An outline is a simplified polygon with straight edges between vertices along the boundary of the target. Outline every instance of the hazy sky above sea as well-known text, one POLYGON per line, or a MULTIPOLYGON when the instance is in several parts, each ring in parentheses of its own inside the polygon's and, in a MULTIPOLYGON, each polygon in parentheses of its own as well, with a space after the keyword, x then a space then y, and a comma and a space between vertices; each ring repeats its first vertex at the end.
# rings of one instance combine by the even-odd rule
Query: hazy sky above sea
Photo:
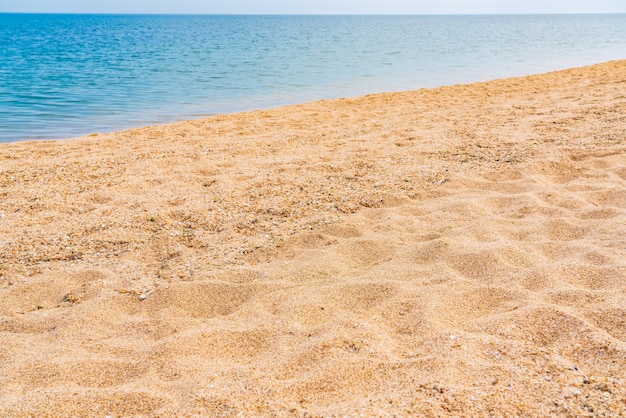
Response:
POLYGON ((63 13, 160 13, 245 14, 459 14, 556 13, 626 13, 626 0, 620 0, 436 0, 318 0, 312 1, 278 0, 100 0, 0 0, 0 12, 40 12, 63 13))

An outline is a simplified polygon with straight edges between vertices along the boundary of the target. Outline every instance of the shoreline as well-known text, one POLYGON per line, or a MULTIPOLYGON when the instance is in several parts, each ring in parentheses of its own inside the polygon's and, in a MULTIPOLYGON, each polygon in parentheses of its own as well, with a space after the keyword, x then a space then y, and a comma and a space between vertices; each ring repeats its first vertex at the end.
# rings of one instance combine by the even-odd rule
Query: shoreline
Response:
POLYGON ((622 60, 611 60, 609 61, 586 65, 557 69, 544 72, 510 76, 478 81, 456 83, 430 87, 423 87, 416 89, 358 94, 354 96, 316 99, 297 103, 289 103, 262 108, 219 113, 194 117, 178 119, 150 124, 125 127, 104 132, 89 132, 76 136, 41 138, 32 138, 20 139, 9 142, 0 142, 0 145, 5 144, 11 144, 20 142, 39 141, 64 141, 100 135, 111 135, 127 131, 153 127, 164 127, 175 124, 183 123, 215 118, 259 112, 269 112, 290 107, 345 100, 358 100, 373 96, 406 94, 424 91, 435 90, 461 86, 468 86, 505 80, 522 79, 528 77, 540 76, 572 70, 582 69, 613 62, 618 62, 622 60))
POLYGON ((626 333, 625 329, 626 261, 624 226, 626 222, 626 59, 544 74, 411 91, 314 102, 62 140, 23 141, 0 144, 0 359, 0 416, 55 415, 300 415, 380 414, 577 416, 626 413, 626 333))
POLYGON ((443 85, 430 87, 423 87, 416 89, 358 94, 354 96, 315 99, 313 100, 288 104, 283 104, 261 108, 203 115, 202 116, 179 119, 176 118, 169 121, 119 128, 111 128, 114 130, 102 132, 88 132, 82 135, 62 137, 28 138, 15 140, 8 142, 0 142, 0 146, 3 145, 25 142, 58 141, 65 141, 79 139, 87 137, 112 135, 129 131, 151 128, 165 127, 181 123, 201 121, 209 119, 236 116, 259 112, 269 112, 301 106, 320 104, 330 102, 346 100, 358 100, 374 96, 411 94, 420 92, 466 86, 469 86, 508 80, 523 79, 530 77, 536 77, 569 71, 578 70, 610 63, 623 61, 618 59, 598 63, 558 69, 537 73, 500 77, 492 79, 457 83, 443 85))

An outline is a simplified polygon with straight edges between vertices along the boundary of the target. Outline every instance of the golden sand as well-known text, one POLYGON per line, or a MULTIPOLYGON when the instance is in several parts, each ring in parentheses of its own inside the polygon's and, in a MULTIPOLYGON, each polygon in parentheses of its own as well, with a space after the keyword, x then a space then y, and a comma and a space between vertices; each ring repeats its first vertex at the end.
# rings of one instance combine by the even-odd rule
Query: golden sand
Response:
POLYGON ((583 68, 476 84, 319 102, 61 141, 24 142, 0 145, 0 416, 443 416, 626 416, 626 60, 583 68))

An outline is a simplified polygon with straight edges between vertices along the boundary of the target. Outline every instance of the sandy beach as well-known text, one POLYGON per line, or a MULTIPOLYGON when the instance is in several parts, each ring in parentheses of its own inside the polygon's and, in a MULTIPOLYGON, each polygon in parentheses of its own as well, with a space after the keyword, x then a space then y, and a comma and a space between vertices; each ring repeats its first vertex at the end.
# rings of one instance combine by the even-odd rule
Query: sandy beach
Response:
POLYGON ((28 141, 0 145, 0 417, 257 416, 609 417, 626 415, 626 60, 545 74, 480 83, 317 102, 59 141, 28 141))

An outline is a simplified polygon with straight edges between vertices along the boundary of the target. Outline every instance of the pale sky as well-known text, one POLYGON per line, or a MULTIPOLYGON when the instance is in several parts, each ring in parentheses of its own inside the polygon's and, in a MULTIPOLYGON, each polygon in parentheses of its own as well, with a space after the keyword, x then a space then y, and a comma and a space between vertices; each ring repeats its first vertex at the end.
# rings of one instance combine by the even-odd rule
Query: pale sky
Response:
POLYGON ((201 14, 466 14, 551 13, 626 13, 626 0, 443 0, 308 0, 304 1, 290 0, 0 0, 0 12, 93 13, 178 13, 201 14))

